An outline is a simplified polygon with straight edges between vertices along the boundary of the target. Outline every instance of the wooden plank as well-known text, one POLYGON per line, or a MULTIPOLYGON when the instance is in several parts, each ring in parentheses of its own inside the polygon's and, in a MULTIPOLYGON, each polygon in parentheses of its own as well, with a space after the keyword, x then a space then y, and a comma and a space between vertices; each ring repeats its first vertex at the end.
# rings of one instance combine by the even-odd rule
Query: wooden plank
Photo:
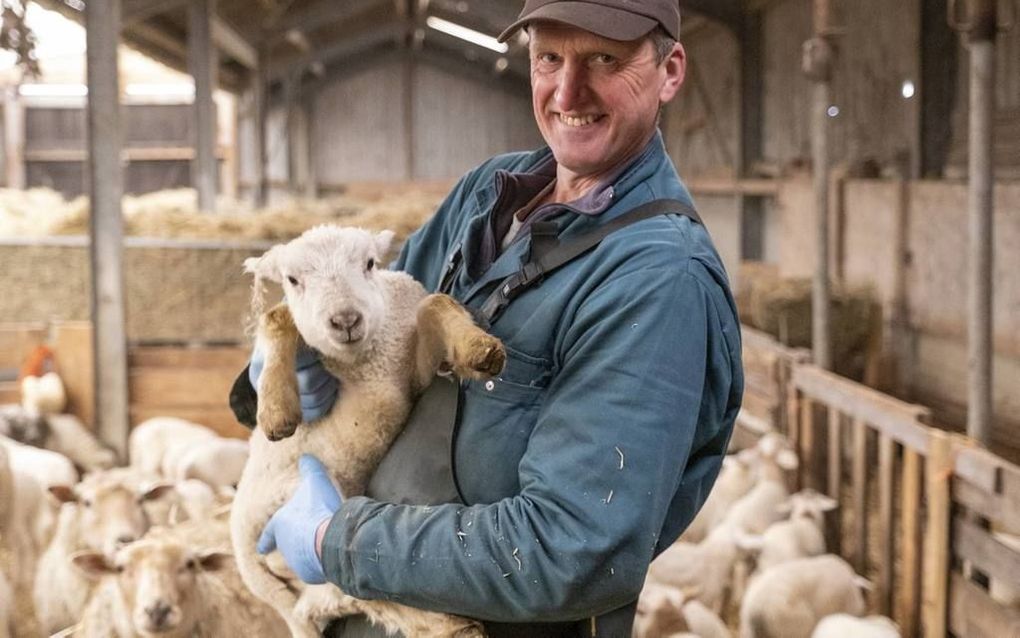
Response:
POLYGON ((927 503, 925 524, 922 595, 922 617, 925 638, 944 638, 946 634, 946 621, 947 617, 951 499, 950 490, 953 463, 950 437, 941 432, 933 431, 925 470, 927 503))
POLYGON ((199 211, 212 212, 215 207, 216 186, 218 169, 215 156, 216 136, 215 107, 212 94, 216 86, 217 55, 212 45, 211 22, 215 14, 215 0, 190 0, 188 7, 188 67, 194 81, 195 93, 193 103, 193 133, 195 156, 191 163, 191 183, 197 194, 197 206, 199 211))
MULTIPOLYGON (((843 458, 841 442, 841 416, 838 410, 830 407, 828 418, 827 494, 839 504, 841 500, 842 474, 842 464, 843 458)), ((840 507, 830 516, 826 517, 830 525, 826 526, 827 546, 830 552, 842 555, 842 537, 841 533, 842 507, 840 507)))
POLYGON ((702 177, 691 180, 687 184, 692 194, 699 195, 743 195, 763 197, 777 197, 779 190, 780 180, 770 179, 742 179, 702 177))
POLYGON ((851 554, 855 570, 861 574, 866 574, 867 552, 867 522, 868 518, 866 469, 868 460, 867 455, 867 424, 857 419, 853 419, 852 497, 854 521, 853 548, 851 554))
POLYGON ((951 577, 949 627, 954 635, 963 638, 999 638, 1020 636, 1020 610, 1005 608, 990 598, 988 594, 977 586, 969 582, 961 574, 953 573, 951 577))
POLYGON ((130 393, 132 405, 153 406, 226 405, 228 400, 229 392, 237 372, 220 368, 206 369, 190 368, 136 368, 131 370, 129 380, 130 393))
POLYGON ((814 448, 814 438, 816 403, 810 399, 805 397, 801 401, 801 410, 799 431, 800 439, 798 454, 801 461, 799 466, 800 484, 801 489, 817 487, 814 474, 814 464, 811 459, 814 448))
POLYGON ((928 446, 928 429, 920 421, 930 415, 930 411, 924 407, 903 402, 877 391, 811 365, 795 366, 792 381, 798 390, 816 400, 840 409, 844 414, 867 422, 875 429, 889 435, 904 445, 922 454, 926 454, 928 446))
POLYGON ((212 429, 222 436, 235 438, 246 439, 250 436, 250 431, 238 423, 232 412, 224 404, 205 406, 152 406, 132 405, 130 410, 132 427, 148 419, 159 416, 172 416, 184 419, 204 425, 212 429))
MULTIPOLYGON (((786 434, 792 448, 799 453, 800 447, 800 422, 802 411, 800 395, 791 383, 787 388, 786 414, 787 416, 787 430, 786 434)), ((799 489, 800 483, 800 475, 802 470, 799 466, 795 474, 795 484, 799 489)))
POLYGON ((205 347, 197 348, 166 346, 140 346, 129 349, 129 361, 131 368, 150 367, 192 367, 233 369, 238 373, 247 363, 251 353, 250 348, 227 347, 205 347))
POLYGON ((84 423, 95 430, 95 399, 92 327, 90 322, 58 322, 54 323, 52 346, 56 368, 64 384, 68 401, 67 412, 75 415, 84 423))
POLYGON ((999 541, 990 533, 960 515, 953 519, 954 554, 962 560, 971 561, 984 573, 994 578, 1005 582, 1015 588, 1020 588, 1020 553, 999 541))
POLYGON ((889 615, 891 607, 890 597, 892 592, 894 556, 893 517, 895 442, 888 436, 879 433, 879 527, 880 531, 878 575, 875 594, 879 613, 889 615))
POLYGON ((742 411, 769 422, 775 421, 780 405, 778 400, 752 392, 745 391, 742 402, 742 411))
POLYGON ((907 446, 904 450, 901 485, 901 517, 900 524, 901 554, 902 558, 895 610, 895 619, 901 627, 903 636, 917 636, 918 623, 919 563, 919 546, 921 487, 921 466, 919 453, 907 446))
POLYGON ((1007 504, 1003 497, 986 491, 958 477, 952 484, 953 501, 964 506, 985 518, 994 520, 1007 529, 1015 529, 1020 528, 1020 512, 1013 505, 1007 504))
MULTIPOLYGON (((139 161, 190 161, 196 157, 194 148, 190 147, 166 146, 132 147, 120 149, 121 160, 126 162, 139 161)), ((80 162, 88 160, 88 151, 84 149, 27 149, 24 154, 26 162, 40 163, 51 162, 80 162)), ((215 155, 219 158, 226 156, 228 151, 225 147, 217 146, 215 155)))
POLYGON ((47 328, 45 324, 35 323, 15 324, 0 324, 0 369, 7 368, 16 370, 20 368, 26 357, 32 350, 46 342, 47 336, 47 328))

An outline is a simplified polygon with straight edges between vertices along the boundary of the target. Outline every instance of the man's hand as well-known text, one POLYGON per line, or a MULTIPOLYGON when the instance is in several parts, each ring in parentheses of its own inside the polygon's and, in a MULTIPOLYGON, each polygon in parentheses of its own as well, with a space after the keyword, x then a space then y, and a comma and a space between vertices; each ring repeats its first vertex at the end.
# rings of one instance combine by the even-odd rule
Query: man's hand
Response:
POLYGON ((342 504, 342 498, 330 480, 327 470, 316 457, 305 453, 299 460, 301 482, 290 500, 273 515, 257 542, 257 550, 261 555, 279 549, 289 567, 305 582, 311 584, 323 584, 325 580, 320 553, 321 537, 329 521, 342 504))
MULTIPOLYGON (((334 376, 327 371, 321 362, 318 354, 314 349, 302 344, 296 358, 296 374, 303 421, 309 423, 319 419, 329 413, 338 398, 340 383, 334 376)), ((257 346, 253 352, 249 368, 249 380, 253 388, 258 392, 258 384, 265 362, 265 355, 257 346)))

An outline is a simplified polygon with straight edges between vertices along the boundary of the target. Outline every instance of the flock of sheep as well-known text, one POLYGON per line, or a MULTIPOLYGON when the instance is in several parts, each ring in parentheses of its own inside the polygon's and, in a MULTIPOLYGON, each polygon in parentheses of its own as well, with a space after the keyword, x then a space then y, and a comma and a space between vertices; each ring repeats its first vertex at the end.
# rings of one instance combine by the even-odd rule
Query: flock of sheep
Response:
POLYGON ((880 616, 862 617, 866 611, 864 592, 869 586, 843 558, 825 552, 824 513, 837 507, 837 502, 810 489, 790 495, 785 472, 797 468, 797 456, 780 434, 768 433, 753 447, 727 456, 716 484, 704 506, 682 537, 652 563, 639 603, 633 638, 678 638, 682 637, 723 638, 732 636, 730 626, 737 624, 741 638, 892 638, 901 635, 892 620, 880 616))

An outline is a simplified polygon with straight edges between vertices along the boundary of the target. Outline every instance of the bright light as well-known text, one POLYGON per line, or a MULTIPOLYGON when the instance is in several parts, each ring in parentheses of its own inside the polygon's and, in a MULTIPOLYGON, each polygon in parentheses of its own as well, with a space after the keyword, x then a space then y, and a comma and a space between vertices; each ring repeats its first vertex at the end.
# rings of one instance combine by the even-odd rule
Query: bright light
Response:
POLYGON ((914 83, 910 80, 905 80, 902 85, 901 92, 903 98, 908 99, 912 98, 915 95, 916 91, 914 83))
POLYGON ((498 42, 495 38, 454 23, 439 18, 434 16, 429 16, 426 21, 427 26, 436 30, 494 51, 505 54, 508 50, 508 44, 498 42))
POLYGON ((88 91, 87 86, 82 84, 22 84, 19 88, 19 95, 29 97, 83 97, 87 95, 88 91))
POLYGON ((840 114, 840 110, 838 106, 832 105, 827 109, 827 113, 829 117, 834 118, 840 114))
POLYGON ((496 71, 500 73, 504 72, 508 69, 509 65, 507 58, 501 57, 496 60, 494 67, 496 71))
POLYGON ((131 97, 171 97, 192 98, 194 95, 194 85, 189 83, 178 83, 174 84, 160 83, 135 83, 129 84, 125 87, 125 95, 131 97))

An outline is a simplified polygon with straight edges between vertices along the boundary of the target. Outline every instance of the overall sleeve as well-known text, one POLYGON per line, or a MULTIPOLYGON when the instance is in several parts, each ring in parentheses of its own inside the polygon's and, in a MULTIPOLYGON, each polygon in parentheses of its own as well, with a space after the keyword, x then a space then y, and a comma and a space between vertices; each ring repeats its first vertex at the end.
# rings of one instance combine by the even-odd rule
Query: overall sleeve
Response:
POLYGON ((380 503, 363 497, 349 499, 330 523, 322 548, 326 577, 351 595, 369 599, 384 598, 424 608, 502 622, 573 620, 614 609, 637 598, 671 501, 682 487, 681 478, 700 421, 723 422, 731 356, 721 338, 721 289, 687 260, 675 265, 637 270, 598 287, 579 307, 557 344, 557 369, 519 468, 521 493, 495 503, 479 505, 407 506, 380 503))

